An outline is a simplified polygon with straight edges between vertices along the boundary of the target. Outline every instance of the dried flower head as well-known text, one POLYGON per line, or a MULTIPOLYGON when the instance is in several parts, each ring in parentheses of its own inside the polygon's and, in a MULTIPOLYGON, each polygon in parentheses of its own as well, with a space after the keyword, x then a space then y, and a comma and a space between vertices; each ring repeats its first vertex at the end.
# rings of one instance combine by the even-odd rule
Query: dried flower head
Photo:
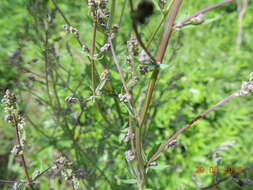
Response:
POLYGON ((108 51, 110 48, 110 44, 109 43, 105 43, 107 44, 103 44, 105 45, 101 47, 100 50, 102 52, 108 51))
POLYGON ((149 73, 149 67, 145 65, 142 65, 138 68, 140 69, 140 73, 143 75, 145 75, 148 71, 149 73))
POLYGON ((134 153, 130 150, 129 150, 125 152, 125 157, 128 162, 129 162, 135 159, 134 153))
POLYGON ((118 24, 114 24, 112 27, 112 33, 117 33, 119 28, 119 25, 118 24))
POLYGON ((68 161, 65 157, 60 157, 59 159, 55 160, 55 165, 52 167, 50 168, 53 170, 61 171, 61 174, 63 178, 71 183, 75 190, 78 190, 79 188, 79 184, 78 179, 76 175, 79 172, 75 172, 74 163, 72 161, 68 161))
POLYGON ((17 155, 23 154, 22 153, 22 147, 20 145, 16 145, 12 148, 11 153, 17 155))
POLYGON ((129 94, 119 94, 118 96, 121 102, 125 102, 125 103, 129 101, 131 99, 131 95, 129 94))
POLYGON ((85 52, 89 52, 89 50, 88 46, 84 44, 82 47, 82 50, 85 52))
POLYGON ((69 96, 65 98, 65 101, 69 103, 75 103, 79 101, 79 99, 73 96, 69 96))
POLYGON ((125 62, 126 64, 130 64, 131 62, 131 57, 129 56, 125 56, 125 62))
POLYGON ((138 42, 135 36, 136 35, 131 35, 131 37, 129 41, 127 41, 127 45, 129 53, 134 56, 137 56, 138 54, 138 42))
POLYGON ((204 22, 204 16, 205 15, 201 14, 195 17, 190 20, 192 24, 200 24, 204 22))
POLYGON ((150 163, 149 166, 157 166, 158 165, 157 162, 154 161, 150 163))
POLYGON ((134 133, 132 133, 128 130, 127 134, 125 136, 123 141, 126 143, 129 142, 130 139, 134 139, 134 133))
POLYGON ((106 68, 100 75, 100 79, 103 81, 104 80, 108 80, 109 78, 109 72, 106 68))
POLYGON ((76 35, 79 35, 79 31, 75 28, 66 24, 62 26, 64 27, 63 28, 69 32, 76 35))
POLYGON ((141 62, 151 62, 151 58, 148 56, 144 50, 142 50, 139 55, 139 59, 137 59, 141 62))
POLYGON ((165 5, 167 2, 167 0, 159 0, 159 2, 163 5, 165 5))
POLYGON ((253 92, 253 82, 252 81, 246 82, 245 80, 242 84, 241 88, 239 92, 239 95, 243 96, 248 95, 252 90, 253 92))

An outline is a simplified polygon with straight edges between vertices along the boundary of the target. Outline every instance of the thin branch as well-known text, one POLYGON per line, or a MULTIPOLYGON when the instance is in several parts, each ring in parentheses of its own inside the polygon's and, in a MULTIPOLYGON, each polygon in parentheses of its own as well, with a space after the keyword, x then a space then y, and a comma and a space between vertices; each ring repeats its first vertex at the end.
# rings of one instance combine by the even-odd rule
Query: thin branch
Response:
MULTIPOLYGON (((53 3, 55 7, 58 11, 64 20, 67 24, 67 25, 71 26, 71 23, 70 22, 65 15, 58 5, 56 1, 57 0, 52 0, 53 3)), ((83 45, 83 44, 79 36, 80 35, 75 35, 76 40, 77 40, 81 47, 82 49, 83 45)), ((88 48, 87 50, 89 51, 88 48)), ((89 56, 88 58, 90 59, 89 56)))
POLYGON ((20 133, 19 128, 17 123, 17 119, 14 114, 15 127, 17 142, 20 148, 20 155, 24 171, 26 176, 27 182, 27 183, 30 187, 33 190, 34 190, 33 184, 32 184, 33 182, 30 177, 29 175, 28 168, 27 164, 26 163, 24 155, 21 141, 20 137, 20 133))
POLYGON ((7 180, 1 180, 0 178, 0 183, 21 183, 25 184, 26 182, 21 181, 7 180))
POLYGON ((248 5, 248 0, 239 0, 241 1, 237 1, 238 7, 238 29, 236 43, 236 49, 238 50, 240 49, 243 38, 243 22, 244 16, 246 12, 248 5))
POLYGON ((218 180, 214 183, 210 185, 209 185, 206 187, 201 188, 200 190, 205 190, 210 189, 215 187, 221 183, 226 181, 234 177, 232 176, 228 176, 223 178, 222 178, 218 180))
POLYGON ((172 5, 172 3, 176 0, 171 0, 173 1, 170 1, 167 7, 163 10, 163 14, 162 18, 161 18, 159 23, 151 36, 147 44, 147 47, 149 47, 155 36, 159 30, 167 16, 169 12, 172 5))
MULTIPOLYGON (((241 174, 241 172, 237 172, 233 173, 229 176, 222 178, 218 180, 212 184, 209 185, 205 187, 200 188, 200 190, 206 190, 214 188, 219 185, 219 184, 228 180, 236 177, 241 174)), ((241 171, 243 171, 242 173, 244 173, 248 170, 253 166, 253 164, 249 164, 248 167, 245 168, 241 171)))
POLYGON ((93 24, 93 31, 92 46, 91 55, 90 55, 92 59, 91 62, 91 74, 92 88, 94 98, 96 94, 95 90, 96 91, 95 75, 96 73, 95 74, 96 67, 94 57, 95 52, 96 48, 96 41, 97 25, 97 18, 94 18, 95 20, 93 24))
POLYGON ((48 171, 54 166, 51 166, 49 167, 34 177, 33 181, 35 181, 36 180, 48 171))
POLYGON ((222 100, 205 111, 200 114, 188 123, 186 124, 181 128, 173 135, 162 145, 160 147, 153 155, 149 160, 146 165, 147 166, 149 166, 150 163, 156 160, 159 156, 170 144, 171 143, 183 132, 192 125, 196 122, 202 118, 210 112, 219 107, 230 100, 238 96, 240 90, 235 92, 234 93, 227 97, 222 100))
POLYGON ((217 8, 221 7, 227 4, 236 1, 234 0, 227 0, 223 1, 219 3, 212 5, 206 8, 202 9, 191 15, 185 18, 173 25, 173 28, 179 27, 183 25, 185 23, 198 16, 214 9, 217 8))
MULTIPOLYGON (((131 94, 127 86, 127 84, 124 78, 124 73, 121 67, 118 59, 116 55, 115 50, 111 39, 109 36, 108 40, 111 48, 111 51, 113 56, 114 62, 119 73, 121 81, 123 85, 123 87, 125 91, 128 94, 126 95, 131 95, 131 94)), ((128 103, 130 107, 133 111, 135 115, 135 117, 139 118, 138 117, 138 114, 135 108, 134 107, 134 106, 130 99, 128 99, 128 103)), ((137 121, 138 123, 138 118, 137 121)))

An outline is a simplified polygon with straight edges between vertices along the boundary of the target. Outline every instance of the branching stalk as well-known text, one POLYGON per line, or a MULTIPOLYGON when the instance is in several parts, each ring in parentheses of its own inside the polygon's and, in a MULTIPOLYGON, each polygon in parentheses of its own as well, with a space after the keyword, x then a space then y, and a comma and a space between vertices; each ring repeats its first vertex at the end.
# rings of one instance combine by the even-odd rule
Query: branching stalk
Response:
POLYGON ((233 93, 229 96, 225 98, 205 111, 200 114, 188 123, 186 124, 181 128, 165 142, 154 154, 149 160, 147 163, 147 166, 152 162, 156 160, 159 156, 170 144, 173 141, 183 132, 192 125, 196 122, 202 118, 210 112, 219 107, 230 100, 238 96, 240 91, 240 90, 233 93))

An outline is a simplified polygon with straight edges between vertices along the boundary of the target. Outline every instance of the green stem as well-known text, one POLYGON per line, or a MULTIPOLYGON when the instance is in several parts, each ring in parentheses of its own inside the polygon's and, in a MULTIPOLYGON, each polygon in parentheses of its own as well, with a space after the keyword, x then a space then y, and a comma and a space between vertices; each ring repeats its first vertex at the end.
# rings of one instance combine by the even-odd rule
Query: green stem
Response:
POLYGON ((169 12, 172 4, 175 0, 171 0, 173 1, 170 1, 169 5, 165 8, 163 12, 163 16, 160 21, 155 30, 151 36, 150 39, 147 44, 147 47, 148 49, 155 36, 159 30, 161 26, 169 12))
POLYGON ((96 46, 95 48, 96 44, 96 37, 97 25, 97 21, 95 18, 95 22, 93 24, 93 34, 91 55, 92 60, 91 61, 91 74, 92 86, 93 96, 97 95, 96 94, 95 89, 96 91, 95 76, 95 68, 96 70, 94 57, 96 46))
POLYGON ((116 0, 112 0, 110 12, 109 25, 109 29, 111 33, 112 26, 114 21, 115 10, 116 4, 116 0))
MULTIPOLYGON (((155 58, 158 63, 161 63, 163 60, 167 47, 168 43, 172 33, 173 27, 174 22, 178 13, 178 12, 183 0, 174 0, 171 6, 171 10, 166 20, 166 22, 164 28, 164 32, 160 40, 160 44, 158 48, 156 58, 155 58)), ((144 105, 141 117, 141 122, 140 126, 142 126, 144 123, 147 113, 151 100, 156 83, 159 73, 159 67, 156 67, 152 74, 150 84, 149 82, 148 90, 144 105)))

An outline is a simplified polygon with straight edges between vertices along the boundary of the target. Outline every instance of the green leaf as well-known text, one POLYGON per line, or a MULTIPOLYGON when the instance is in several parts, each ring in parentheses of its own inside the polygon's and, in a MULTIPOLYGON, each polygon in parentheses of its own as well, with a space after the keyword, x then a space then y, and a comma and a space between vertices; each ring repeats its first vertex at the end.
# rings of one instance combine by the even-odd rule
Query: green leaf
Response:
POLYGON ((126 179, 122 180, 124 179, 119 180, 123 183, 130 184, 136 184, 138 182, 134 179, 126 179))
POLYGON ((159 66, 161 70, 164 70, 169 68, 170 67, 172 66, 169 64, 160 64, 159 66))
POLYGON ((171 167, 168 165, 159 165, 155 166, 151 166, 148 168, 156 170, 161 170, 171 167))

